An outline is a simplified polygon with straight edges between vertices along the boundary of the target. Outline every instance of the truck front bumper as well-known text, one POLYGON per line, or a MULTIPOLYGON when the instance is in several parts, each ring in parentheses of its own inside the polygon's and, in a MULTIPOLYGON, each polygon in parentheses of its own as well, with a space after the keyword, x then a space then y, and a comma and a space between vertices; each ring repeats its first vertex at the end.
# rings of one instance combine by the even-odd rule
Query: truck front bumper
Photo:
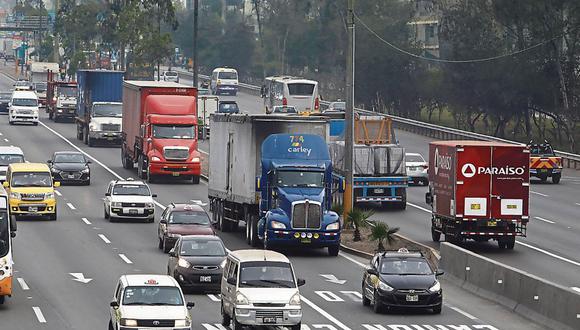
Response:
POLYGON ((300 306, 288 306, 272 310, 272 308, 260 308, 252 306, 236 306, 234 318, 240 323, 244 325, 251 326, 269 325, 272 326, 286 326, 295 325, 301 322, 302 318, 302 311, 300 306))
POLYGON ((98 131, 89 131, 89 137, 92 139, 109 142, 110 143, 121 143, 122 139, 121 134, 121 132, 98 131))
POLYGON ((267 239, 269 244, 292 246, 301 246, 306 247, 319 248, 339 245, 341 240, 341 233, 334 231, 331 232, 317 231, 295 230, 291 229, 289 230, 267 229, 267 239))
POLYGON ((65 108, 59 107, 61 108, 56 108, 56 110, 55 115, 62 118, 69 118, 74 119, 76 115, 76 108, 65 108))
POLYGON ((10 213, 16 215, 40 216, 44 216, 54 214, 56 211, 56 200, 52 199, 48 199, 40 201, 25 201, 10 199, 10 213))
POLYGON ((191 163, 180 163, 158 162, 149 162, 149 170, 152 175, 165 175, 177 177, 184 176, 201 176, 201 162, 191 163))

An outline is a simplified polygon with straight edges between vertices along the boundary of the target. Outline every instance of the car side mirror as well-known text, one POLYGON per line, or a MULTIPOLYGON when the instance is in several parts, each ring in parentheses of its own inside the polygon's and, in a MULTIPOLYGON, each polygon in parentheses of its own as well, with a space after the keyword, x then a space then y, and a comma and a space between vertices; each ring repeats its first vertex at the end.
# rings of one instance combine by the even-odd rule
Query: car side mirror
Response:
POLYGON ((433 197, 431 193, 429 192, 428 191, 425 195, 425 200, 426 204, 431 205, 432 205, 433 201, 433 197))
POLYGON ((152 194, 152 198, 157 198, 158 195, 156 194, 152 194))
POLYGON ((193 302, 187 302, 186 306, 188 310, 189 309, 192 309, 195 305, 195 303, 193 302))
POLYGON ((305 279, 298 278, 297 281, 297 286, 300 287, 304 285, 305 285, 306 282, 305 279))
POLYGON ((441 276, 444 275, 444 271, 442 270, 437 270, 435 275, 437 276, 441 276))
POLYGON ((11 238, 15 238, 16 236, 16 232, 15 231, 11 231, 10 236, 11 238))
POLYGON ((60 187, 61 185, 61 183, 57 181, 55 182, 54 183, 54 187, 60 187))
POLYGON ((87 162, 86 160, 86 164, 92 164, 92 161, 88 160, 87 162))
POLYGON ((163 219, 160 219, 159 223, 160 222, 162 224, 167 224, 167 220, 163 219))
POLYGON ((116 301, 111 301, 110 303, 110 307, 115 308, 113 309, 118 309, 119 307, 119 303, 116 301))
POLYGON ((177 257, 177 254, 174 248, 169 251, 169 256, 172 257, 177 257))
POLYGON ((54 162, 51 160, 47 160, 48 165, 49 164, 52 164, 54 162))
POLYGON ((230 277, 227 279, 227 283, 231 285, 235 285, 233 286, 237 285, 237 282, 235 277, 230 277))
POLYGON ((107 192, 106 194, 105 192, 105 195, 106 197, 110 197, 111 195, 111 194, 107 192))
POLYGON ((9 186, 9 182, 7 181, 5 181, 2 183, 3 187, 8 188, 9 186))
POLYGON ((368 274, 378 276, 379 274, 377 270, 373 268, 369 268, 368 270, 367 268, 367 272, 368 274))

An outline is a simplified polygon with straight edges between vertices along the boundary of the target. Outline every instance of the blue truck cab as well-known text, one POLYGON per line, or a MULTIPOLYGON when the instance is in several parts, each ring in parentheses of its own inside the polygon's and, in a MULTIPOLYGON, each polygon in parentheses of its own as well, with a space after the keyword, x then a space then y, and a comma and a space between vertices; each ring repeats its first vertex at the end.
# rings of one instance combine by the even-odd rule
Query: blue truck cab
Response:
POLYGON ((258 236, 266 248, 283 245, 292 246, 327 247, 330 255, 337 255, 339 250, 341 227, 339 216, 334 212, 330 210, 332 205, 332 165, 327 145, 324 139, 317 135, 311 135, 273 134, 265 139, 261 147, 261 175, 256 178, 256 191, 260 197, 259 208, 258 236))

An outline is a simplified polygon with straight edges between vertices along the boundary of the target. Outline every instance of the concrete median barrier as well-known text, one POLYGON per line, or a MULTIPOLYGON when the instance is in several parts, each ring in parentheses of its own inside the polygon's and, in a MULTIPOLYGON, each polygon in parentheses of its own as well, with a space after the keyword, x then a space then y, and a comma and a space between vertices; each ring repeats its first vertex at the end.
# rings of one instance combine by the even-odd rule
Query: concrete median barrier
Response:
POLYGON ((445 242, 440 245, 441 261, 441 268, 445 270, 447 277, 469 291, 498 303, 529 319, 542 325, 549 329, 566 330, 580 329, 580 294, 569 288, 551 282, 547 280, 479 255, 470 251, 449 243, 445 242))

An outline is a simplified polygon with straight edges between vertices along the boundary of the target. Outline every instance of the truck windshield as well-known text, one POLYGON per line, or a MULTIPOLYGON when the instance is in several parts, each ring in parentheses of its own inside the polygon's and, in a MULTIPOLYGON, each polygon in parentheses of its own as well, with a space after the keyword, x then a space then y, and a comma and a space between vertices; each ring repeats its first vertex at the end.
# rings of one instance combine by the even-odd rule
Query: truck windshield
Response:
POLYGON ((1 154, 0 157, 0 166, 5 166, 9 165, 13 163, 24 163, 24 159, 23 155, 13 154, 1 154))
POLYGON ((123 297, 123 305, 157 305, 178 306, 183 305, 183 301, 181 293, 177 287, 157 286, 130 286, 125 289, 123 297))
POLYGON ((9 250, 9 242, 10 238, 9 227, 8 223, 9 219, 7 215, 6 210, 2 210, 1 212, 0 210, 0 257, 5 257, 9 250))
POLYGON ((296 287, 292 270, 290 264, 282 262, 259 261, 257 262, 247 262, 241 264, 240 277, 240 282, 239 287, 253 287, 276 288, 292 288, 296 287))
POLYGON ((235 72, 220 72, 219 75, 218 79, 219 79, 230 80, 228 79, 234 80, 238 79, 237 73, 235 72))
POLYGON ((51 187, 52 185, 51 174, 47 172, 13 172, 11 182, 11 187, 51 187))
POLYGON ((47 84, 45 83, 36 83, 35 86, 36 91, 39 92, 45 92, 47 89, 47 84))
POLYGON ((324 186, 324 172, 302 171, 278 171, 275 180, 276 186, 281 187, 300 187, 323 188, 324 186))
POLYGON ((153 125, 153 137, 161 139, 192 139, 195 137, 194 132, 194 125, 153 125))
POLYGON ((59 87, 57 92, 59 96, 70 97, 76 97, 77 93, 77 88, 73 87, 59 87))
POLYGON ((120 104, 94 104, 93 107, 93 117, 122 117, 122 105, 120 104))
POLYGON ((551 145, 546 145, 540 144, 542 145, 532 145, 531 148, 531 154, 536 155, 553 155, 554 153, 553 149, 552 149, 551 145))
POLYGON ((30 106, 37 106, 38 104, 37 100, 36 99, 20 98, 16 98, 12 99, 12 105, 15 106, 25 106, 23 107, 30 106))

